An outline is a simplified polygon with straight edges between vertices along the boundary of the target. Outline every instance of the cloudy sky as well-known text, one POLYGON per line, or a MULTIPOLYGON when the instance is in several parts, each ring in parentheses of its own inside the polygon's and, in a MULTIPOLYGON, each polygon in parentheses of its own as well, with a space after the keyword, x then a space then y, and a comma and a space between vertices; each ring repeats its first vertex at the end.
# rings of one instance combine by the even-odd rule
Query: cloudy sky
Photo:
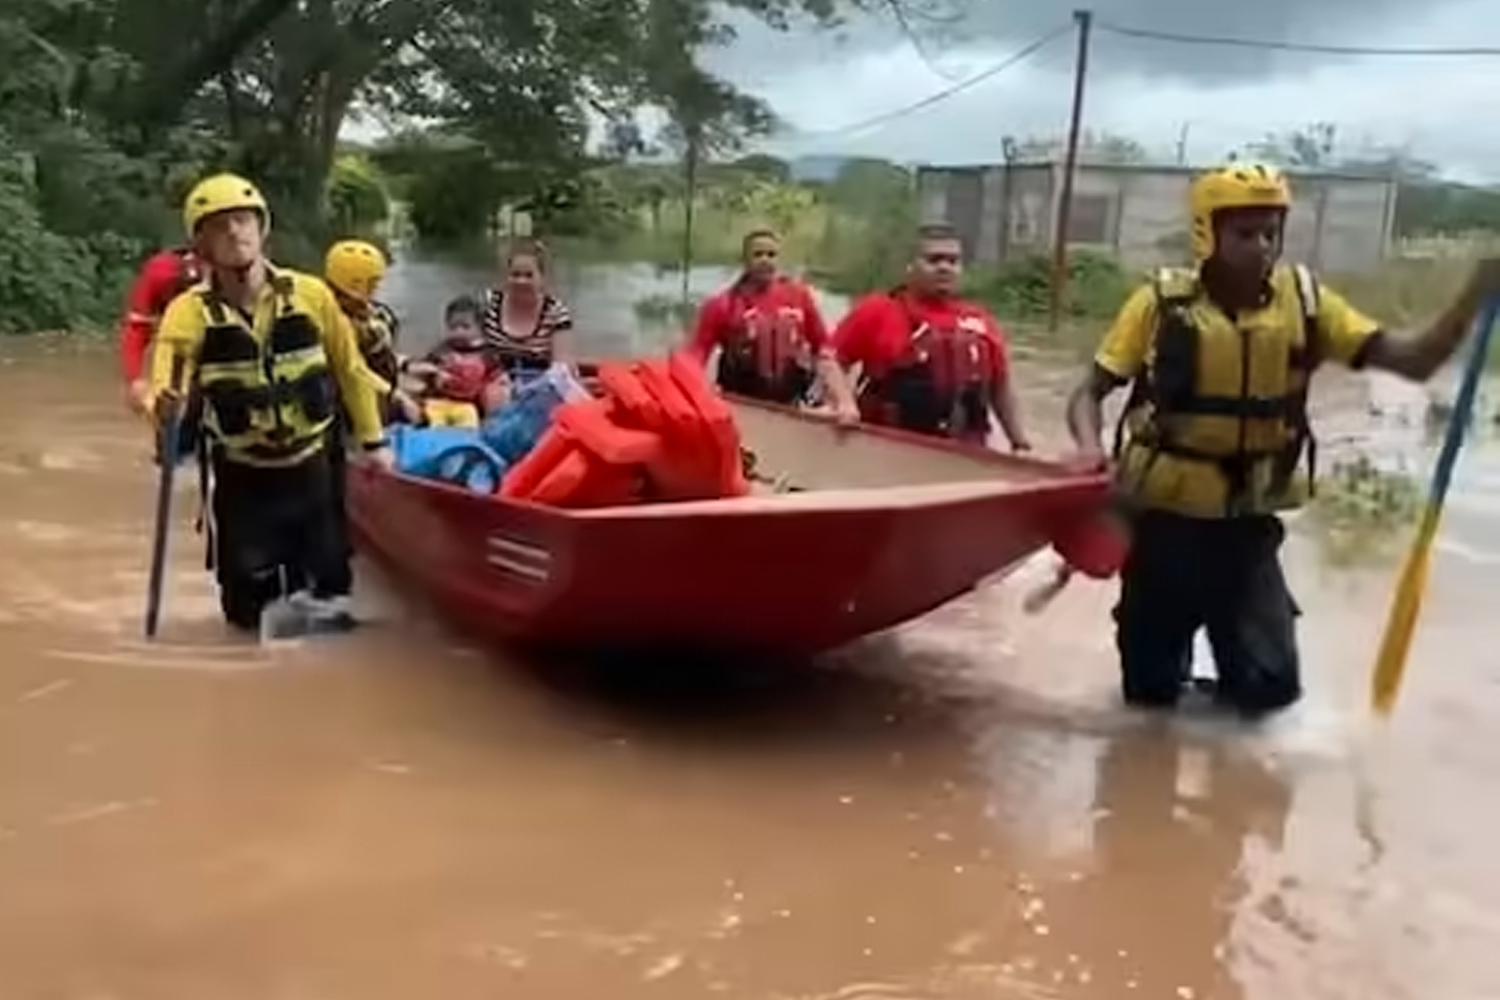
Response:
MULTIPOLYGON (((1340 152, 1354 156, 1374 146, 1405 146, 1462 179, 1500 181, 1500 56, 1375 58, 1191 46, 1118 36, 1109 25, 1169 32, 1358 47, 1500 47, 1500 0, 1259 0, 1233 4, 1204 0, 1093 0, 1097 22, 1085 126, 1135 137, 1162 158, 1172 158, 1184 127, 1188 162, 1211 161, 1262 134, 1320 120, 1337 124, 1340 152)), ((806 31, 782 34, 742 21, 738 42, 705 58, 714 70, 769 101, 793 131, 767 148, 783 155, 850 153, 938 163, 997 162, 1003 136, 1057 136, 1066 129, 1073 41, 1064 36, 1015 67, 934 106, 867 129, 846 131, 846 126, 911 104, 995 65, 1039 37, 1069 23, 1071 4, 967 0, 971 13, 958 26, 918 28, 926 55, 920 54, 892 20, 861 19, 835 34, 806 31)))

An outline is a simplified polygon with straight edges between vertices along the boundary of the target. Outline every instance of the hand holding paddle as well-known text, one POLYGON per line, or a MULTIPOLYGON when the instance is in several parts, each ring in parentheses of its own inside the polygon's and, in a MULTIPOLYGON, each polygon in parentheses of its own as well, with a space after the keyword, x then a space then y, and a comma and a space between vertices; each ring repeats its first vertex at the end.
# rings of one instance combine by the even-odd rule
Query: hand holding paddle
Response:
POLYGON ((1479 316, 1478 329, 1448 423, 1421 520, 1398 582, 1371 680, 1372 707, 1381 715, 1390 714, 1398 695, 1424 594, 1430 565, 1430 553, 1441 519, 1443 507, 1463 438, 1471 419, 1480 378, 1488 360, 1490 343, 1500 304, 1500 296, 1491 296, 1479 316))

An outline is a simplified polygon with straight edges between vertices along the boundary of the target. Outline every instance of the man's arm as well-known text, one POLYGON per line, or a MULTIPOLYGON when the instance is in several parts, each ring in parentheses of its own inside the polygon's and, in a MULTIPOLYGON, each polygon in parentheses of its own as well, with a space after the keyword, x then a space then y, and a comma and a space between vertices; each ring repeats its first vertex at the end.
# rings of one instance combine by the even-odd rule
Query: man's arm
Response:
POLYGON ((1012 381, 1008 341, 997 321, 987 315, 986 326, 988 378, 990 389, 989 404, 1014 452, 1031 451, 1031 445, 1024 430, 1019 403, 1012 381))
POLYGON ((1068 397, 1066 418, 1070 434, 1082 454, 1103 461, 1105 450, 1103 444, 1103 401, 1117 388, 1125 384, 1125 380, 1096 363, 1090 367, 1086 376, 1068 397))
POLYGON ((1453 356, 1463 342, 1485 300, 1500 291, 1500 261, 1483 261, 1476 269, 1454 302, 1422 331, 1414 335, 1398 336, 1378 329, 1340 297, 1325 289, 1320 299, 1320 326, 1335 344, 1335 354, 1342 346, 1345 356, 1340 359, 1357 368, 1362 366, 1384 370, 1413 381, 1426 381, 1453 356))
POLYGON ((146 262, 131 288, 127 298, 126 309, 119 326, 119 354, 122 374, 127 384, 132 407, 142 411, 149 405, 150 373, 147 369, 147 357, 163 305, 160 300, 165 281, 175 282, 179 265, 175 256, 166 257, 158 254, 146 262))
POLYGON ((718 345, 720 332, 724 325, 724 298, 717 294, 705 300, 697 311, 694 328, 689 337, 686 352, 699 366, 706 366, 718 345))
POLYGON ((356 441, 366 450, 379 448, 385 441, 378 400, 392 389, 364 363, 353 326, 338 304, 331 291, 320 281, 312 278, 308 295, 323 336, 323 345, 339 389, 340 399, 349 419, 356 441))
POLYGON ((814 356, 816 375, 842 422, 851 423, 858 421, 858 406, 849 378, 837 360, 831 334, 811 290, 807 286, 798 284, 798 304, 803 316, 803 334, 814 356))
POLYGON ((881 300, 875 296, 870 296, 856 302, 835 327, 830 337, 836 363, 847 372, 859 365, 867 369, 870 365, 875 329, 878 323, 881 300))
POLYGON ((196 378, 199 350, 204 330, 201 309, 195 293, 187 292, 174 298, 165 311, 155 332, 155 348, 151 353, 151 368, 149 378, 149 397, 152 402, 160 401, 169 405, 176 404, 196 378))
POLYGON ((1085 377, 1069 396, 1066 415, 1070 433, 1081 453, 1091 461, 1103 462, 1105 454, 1103 443, 1103 401, 1116 389, 1137 376, 1144 367, 1157 320, 1155 289, 1148 285, 1137 290, 1126 302, 1096 353, 1094 361, 1085 377))

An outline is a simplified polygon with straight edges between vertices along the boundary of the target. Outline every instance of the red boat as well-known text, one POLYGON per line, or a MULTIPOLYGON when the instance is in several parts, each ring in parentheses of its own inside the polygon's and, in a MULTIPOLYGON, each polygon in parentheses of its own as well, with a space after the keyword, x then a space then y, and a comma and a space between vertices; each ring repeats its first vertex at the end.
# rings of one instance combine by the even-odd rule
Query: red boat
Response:
POLYGON ((817 653, 911 620, 952 600, 1036 552, 1065 527, 1096 513, 1107 499, 1106 476, 1073 474, 1051 463, 970 448, 883 428, 838 429, 819 416, 732 398, 744 444, 755 456, 759 477, 786 486, 743 498, 567 511, 480 495, 455 486, 362 468, 351 471, 348 500, 357 545, 460 624, 496 639, 575 647, 676 647, 780 655, 817 653))

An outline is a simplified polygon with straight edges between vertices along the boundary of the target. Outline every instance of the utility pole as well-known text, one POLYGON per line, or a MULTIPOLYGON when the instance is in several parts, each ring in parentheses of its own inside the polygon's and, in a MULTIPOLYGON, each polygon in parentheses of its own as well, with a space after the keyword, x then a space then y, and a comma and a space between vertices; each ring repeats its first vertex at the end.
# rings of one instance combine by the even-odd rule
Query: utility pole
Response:
POLYGON ((681 265, 681 307, 685 316, 691 300, 691 272, 693 268, 695 208, 701 152, 702 128, 695 117, 685 124, 684 181, 685 192, 684 211, 684 224, 681 265))
POLYGON ((1187 146, 1192 124, 1191 120, 1183 122, 1179 134, 1176 150, 1176 161, 1177 165, 1182 166, 1186 165, 1186 158, 1187 146))
POLYGON ((1077 47, 1071 116, 1053 238, 1053 256, 1049 308, 1049 331, 1056 333, 1059 327, 1068 274, 1067 238, 1072 205, 1074 177, 1076 171, 1084 102, 1093 14, 1090 10, 1075 10, 1073 16, 1077 29, 1077 47))

